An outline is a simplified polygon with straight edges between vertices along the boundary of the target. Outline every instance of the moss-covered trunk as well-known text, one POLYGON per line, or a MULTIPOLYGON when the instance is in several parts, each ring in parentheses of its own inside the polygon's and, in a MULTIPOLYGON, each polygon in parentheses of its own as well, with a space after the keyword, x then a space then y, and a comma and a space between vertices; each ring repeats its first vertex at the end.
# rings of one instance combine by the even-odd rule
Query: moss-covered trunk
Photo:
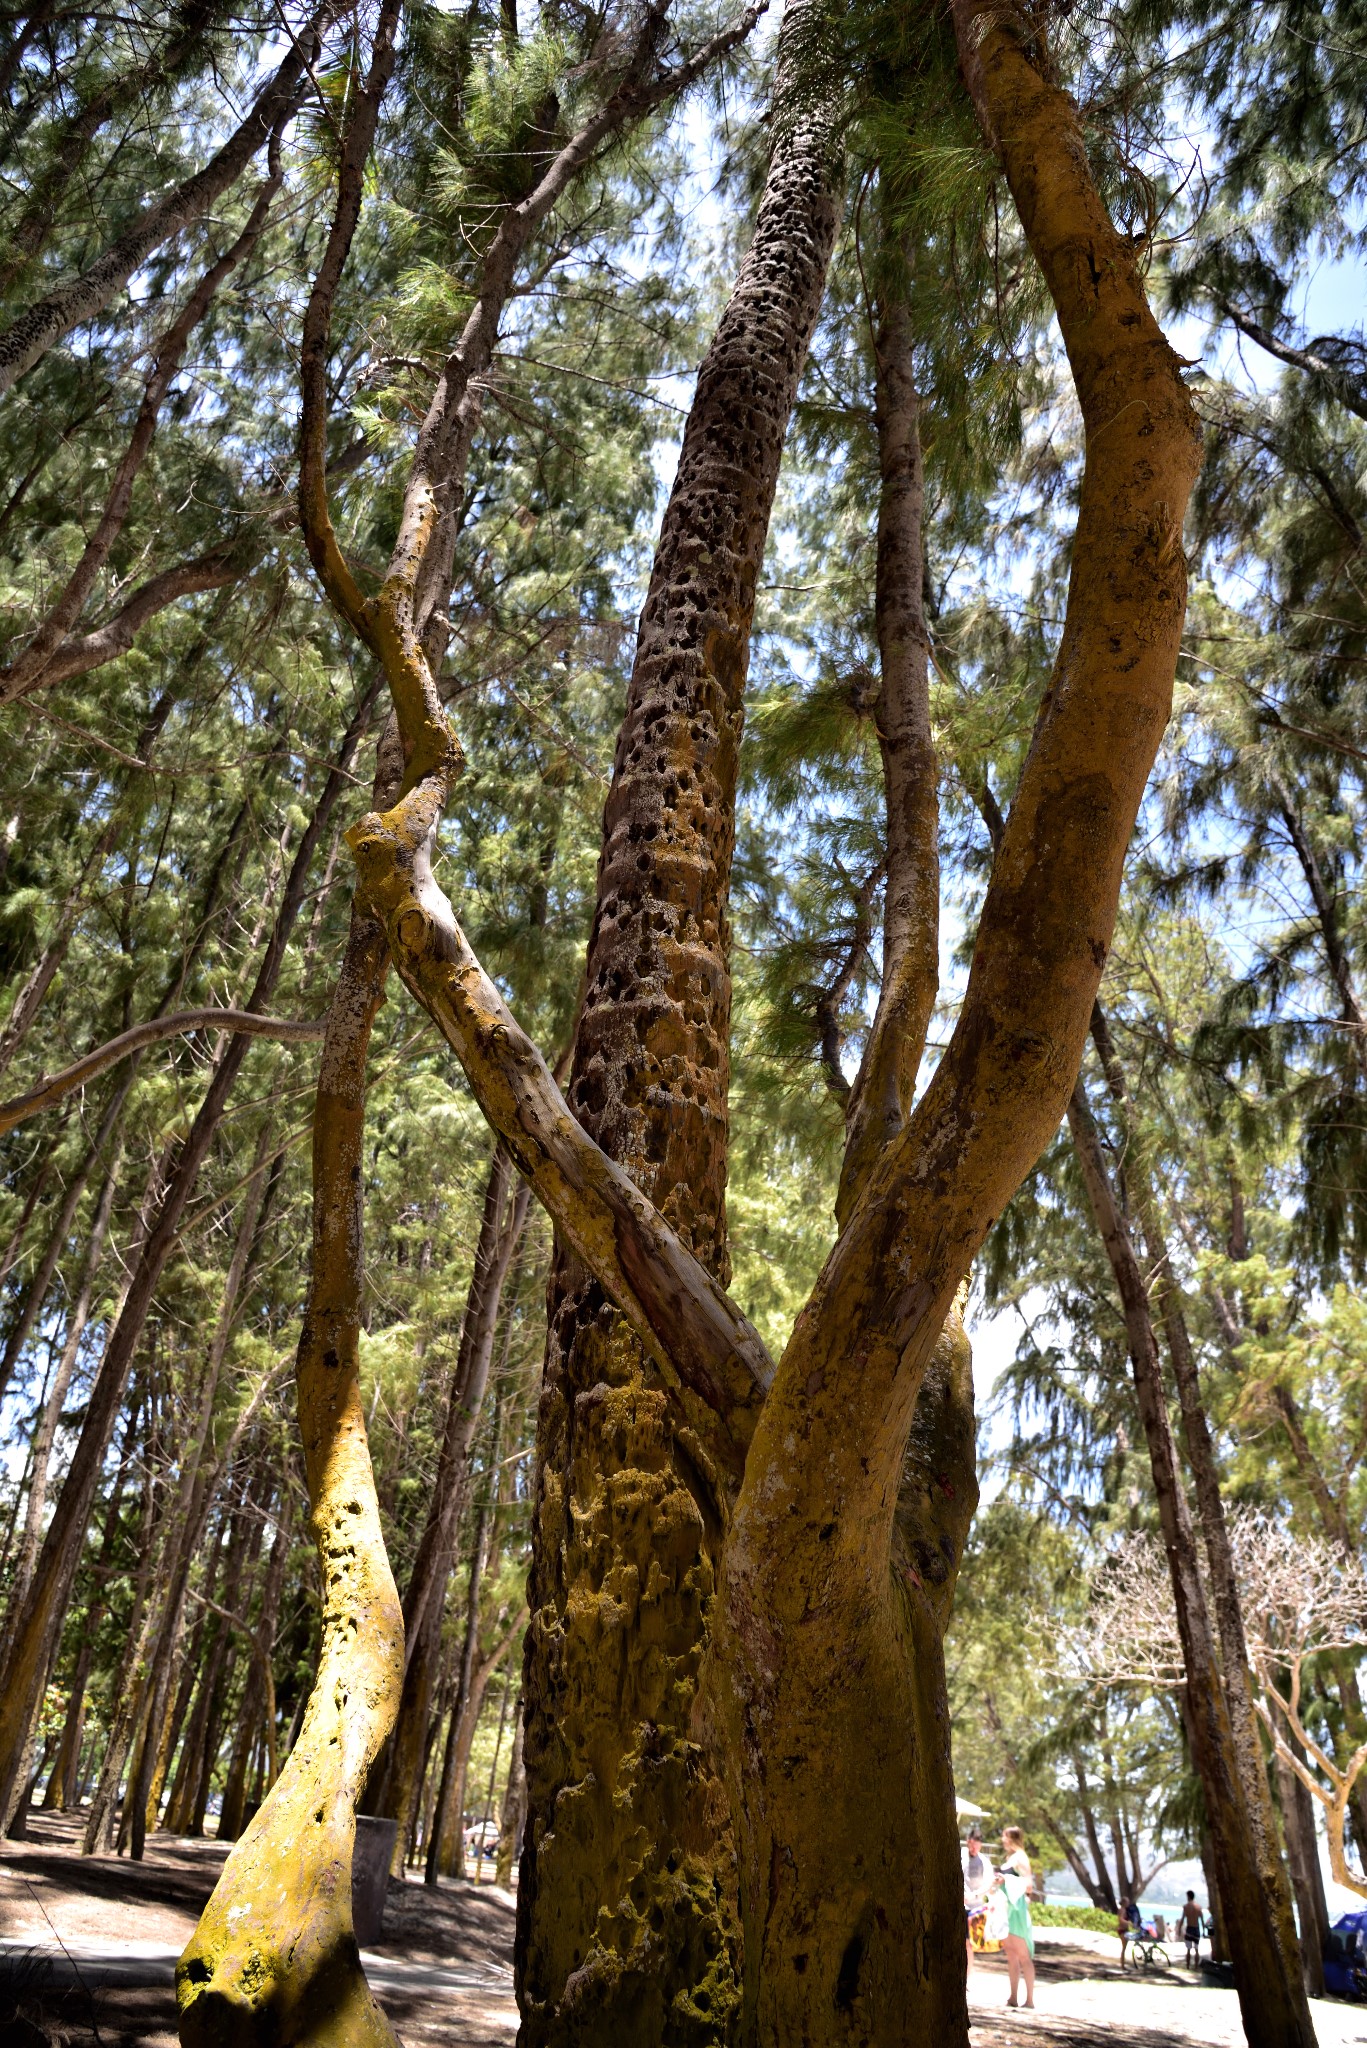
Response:
POLYGON ((314 1127, 314 1243, 310 1293, 299 1344, 297 1382, 305 1467, 324 1590, 319 1667, 297 1744, 270 1794, 232 1853, 176 1972, 182 2039, 189 2048, 227 2048, 227 2044, 326 2043, 331 2048, 392 2048, 396 2038, 366 1985, 352 1928, 350 1879, 356 1802, 397 1709, 402 1673, 402 1618, 382 1539, 359 1387, 359 1337, 363 1296, 362 1173, 366 1055, 389 960, 380 924, 357 906, 329 1018, 320 1070, 314 1127))
MULTIPOLYGON (((563 1251, 556 1261, 538 1438, 538 1489, 525 1677, 528 1810, 519 1892, 518 1969, 524 2043, 711 2044, 732 2039, 739 2002, 734 1881, 723 1788, 698 1734, 696 1692, 726 1514, 724 1490, 643 1350, 579 1260, 563 1251)), ((743 696, 755 591, 789 416, 822 293, 835 229, 834 162, 828 118, 804 108, 782 125, 749 253, 702 367, 654 566, 606 811, 595 918, 568 1099, 585 1130, 643 1188, 693 1252, 724 1282, 730 995, 726 909, 743 696)))

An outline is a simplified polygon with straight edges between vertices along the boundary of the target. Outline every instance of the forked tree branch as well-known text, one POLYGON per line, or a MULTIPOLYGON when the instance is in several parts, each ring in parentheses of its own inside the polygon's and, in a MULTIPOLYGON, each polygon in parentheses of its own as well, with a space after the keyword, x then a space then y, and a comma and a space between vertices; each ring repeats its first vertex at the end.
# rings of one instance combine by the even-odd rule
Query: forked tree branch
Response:
POLYGON ((741 1470, 754 1421, 773 1372, 760 1336, 631 1179, 588 1137, 570 1111, 539 1051, 521 1029, 469 946, 430 868, 430 845, 446 793, 437 776, 423 782, 387 814, 370 813, 349 834, 362 887, 386 931, 395 968, 457 1053, 483 1114, 507 1146, 565 1238, 611 1297, 666 1377, 695 1396, 717 1421, 709 1433, 708 1449, 733 1476, 741 1470))
POLYGON ((200 556, 160 572, 136 588, 117 612, 104 624, 83 635, 70 636, 60 642, 38 674, 12 687, 0 678, 0 706, 27 694, 34 689, 51 687, 97 668, 126 652, 144 624, 180 598, 220 588, 239 580, 244 572, 244 540, 236 537, 216 544, 200 556))

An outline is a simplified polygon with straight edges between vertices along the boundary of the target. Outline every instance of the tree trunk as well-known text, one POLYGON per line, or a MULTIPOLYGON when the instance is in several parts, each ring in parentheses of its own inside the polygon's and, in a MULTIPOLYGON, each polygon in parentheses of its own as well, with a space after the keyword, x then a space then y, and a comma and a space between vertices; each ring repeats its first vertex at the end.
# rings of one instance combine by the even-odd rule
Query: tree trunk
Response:
MULTIPOLYGON (((178 1497, 172 1510, 156 1645, 153 1658, 145 1738, 130 1791, 132 1818, 131 1851, 135 1861, 142 1858, 146 1826, 154 1826, 168 1760, 166 1714, 169 1688, 182 1634, 189 1577, 222 1478, 236 1444, 255 1414, 260 1394, 245 1409, 224 1452, 215 1459, 208 1450, 221 1375, 238 1314, 244 1280, 254 1252, 266 1195, 268 1158, 275 1133, 270 1115, 262 1123, 240 1210, 238 1228, 199 1390, 199 1409, 191 1435, 181 1454, 178 1497)), ((289 1506, 288 1498, 276 1542, 288 1541, 289 1506)), ((273 1583, 268 1573, 267 1598, 273 1583)))
POLYGON ((1186 1673, 1191 1753, 1202 1784, 1227 1937, 1233 1959, 1242 2016, 1250 2048, 1314 2048, 1314 2034, 1300 1973, 1289 1961, 1273 1897, 1269 1896, 1197 1561, 1195 1536, 1182 1487, 1168 1417, 1162 1370, 1142 1273, 1114 1197, 1096 1130, 1079 1082, 1068 1107, 1069 1125, 1092 1209, 1109 1258, 1123 1308, 1138 1405, 1147 1440, 1186 1673))
MULTIPOLYGON (((185 2048, 222 2048, 250 2037, 260 2048, 287 2041, 345 2041, 349 2048, 395 2048, 396 2037, 367 1987, 352 1926, 350 1877, 356 1803, 397 1710, 403 1671, 402 1616, 384 1548, 359 1392, 359 1339, 364 1289, 362 1187, 366 1057, 389 960, 382 926, 355 903, 345 959, 332 1003, 320 1069, 314 1128, 314 1233, 310 1295, 300 1338, 297 1378, 305 1467, 325 1598, 319 1668, 298 1741, 284 1770, 233 1852, 177 1969, 177 1993, 185 2048)), ((375 789, 397 794, 403 765, 389 732, 381 742, 375 789)))
MULTIPOLYGON (((30 1582, 46 1505, 51 1452, 89 1313, 122 1163, 122 1148, 118 1144, 95 1211, 76 1299, 70 1311, 62 1353, 32 1441, 28 1496, 24 1528, 15 1563, 10 1593, 11 1613, 18 1615, 30 1582)), ((5 1650, 0 1647, 0 1667, 5 1663, 5 1650)))
MULTIPOLYGON (((658 1375, 577 1260, 561 1252, 555 1265, 538 1444, 524 1735, 529 1804, 518 1896, 518 1976, 524 2047, 729 2040, 738 2006, 739 1955, 723 1789, 698 1740, 694 1703, 725 1507, 679 1440, 658 1375)), ((777 143, 749 253, 702 367, 654 563, 605 817, 597 902, 568 1100, 584 1128, 640 1185, 703 1263, 724 1279, 730 988, 726 916, 737 766, 754 594, 791 407, 822 294, 836 224, 838 161, 827 119, 803 106, 777 143)), ((802 9, 791 7, 784 36, 796 34, 802 9)))
POLYGON ((514 1862, 519 1855, 527 1808, 526 1781, 523 1747, 523 1703, 520 1691, 515 1705, 511 1757, 500 1817, 500 1834, 496 1860, 495 1883, 504 1888, 510 1887, 514 1862))
POLYGON ((1149 1275, 1177 1388, 1187 1455, 1194 1483, 1217 1627, 1226 1702, 1263 1881, 1289 1972, 1308 1967, 1299 1954, 1287 1867, 1279 1850, 1260 1733, 1254 1708, 1250 1666, 1241 1601, 1210 1428, 1203 1401, 1197 1365, 1140 1134, 1134 1129, 1128 1086, 1100 1002, 1093 1011, 1092 1036, 1127 1138, 1126 1169, 1143 1235, 1149 1275))
POLYGON ((487 1385, 504 1282, 525 1225, 530 1192, 520 1181, 507 1201, 513 1173, 510 1157, 500 1142, 491 1161, 471 1279, 449 1391, 438 1466, 427 1517, 404 1597, 406 1672, 400 1710, 383 1765, 383 1772, 368 1810, 398 1819, 392 1875, 403 1878, 408 1839, 418 1800, 434 1685, 440 1660, 445 1591, 457 1531, 468 1489, 469 1455, 487 1385))
MULTIPOLYGON (((178 1240, 180 1222, 251 1042, 245 1037, 232 1037, 220 1053, 203 1099, 182 1146, 140 1251, 92 1388, 84 1423, 40 1553, 33 1580, 13 1632, 6 1687, 0 1698, 0 1819, 8 1819, 18 1793, 20 1772, 52 1642, 60 1633, 93 1496, 130 1367, 163 1272, 178 1240)), ((349 777, 351 759, 365 729, 379 686, 375 683, 365 697, 343 741, 338 765, 331 768, 313 816, 301 839, 247 1007, 258 1014, 265 1011, 284 964, 286 948, 305 895, 314 851, 349 777)))
POLYGON ((1300 1960, 1307 1994, 1313 1998, 1325 1996, 1324 1957, 1329 1929, 1328 1907, 1320 1867, 1312 1796, 1278 1749, 1276 1755, 1278 1786, 1289 1868, 1294 1889, 1300 1929, 1300 1960))
POLYGON ((274 1695, 271 1674, 277 1624, 285 1570, 292 1545, 293 1499, 287 1492, 280 1507, 275 1539, 262 1586, 261 1602, 253 1635, 250 1664, 243 1691, 237 1745, 227 1779, 217 1834, 220 1840, 237 1840, 245 1823, 245 1786, 250 1759, 265 1716, 274 1750, 274 1695))
MULTIPOLYGON (((0 1361, 0 1397, 4 1392, 32 1328, 48 1294, 61 1254, 66 1248, 76 1213, 87 1182, 116 1129, 137 1071, 133 1065, 121 1079, 105 1109, 96 1138, 69 1183, 43 1253, 8 1334, 0 1361)), ((11 1591, 11 1609, 17 1613, 18 1601, 11 1591)), ((70 1375, 70 1365, 64 1357, 67 1381, 70 1375)), ((60 1368, 56 1379, 65 1386, 60 1368)), ((73 1315, 68 1328, 74 1328, 77 1320, 73 1315)), ((107 1200, 112 1203, 113 1191, 107 1191, 107 1200)), ((107 1211, 103 1222, 107 1229, 107 1211)))

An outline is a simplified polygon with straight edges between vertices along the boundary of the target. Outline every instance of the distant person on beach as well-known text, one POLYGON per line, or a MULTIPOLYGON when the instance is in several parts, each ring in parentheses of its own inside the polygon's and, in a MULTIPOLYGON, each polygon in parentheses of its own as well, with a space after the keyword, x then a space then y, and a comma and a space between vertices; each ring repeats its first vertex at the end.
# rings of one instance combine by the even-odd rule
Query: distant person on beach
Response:
POLYGON ((1182 1911, 1182 1926, 1186 1947, 1185 1960, 1188 1966, 1195 1967, 1199 1964, 1203 1917, 1194 1892, 1189 1890, 1182 1911))
POLYGON ((980 1831, 971 1825, 961 1857, 966 1921, 967 1968, 971 1971, 976 1933, 979 1947, 983 1945, 987 1896, 993 1885, 994 1871, 990 1860, 982 1850, 980 1831))
POLYGON ((1008 1916, 1008 1927, 1002 1942, 1009 1978, 1008 2007, 1020 2006, 1019 1990, 1023 1976, 1026 1992, 1024 2009, 1034 2009, 1035 1975, 1033 1929, 1028 1900, 1033 1889, 1033 1872, 1025 1849, 1023 1832, 1019 1826, 1009 1826, 1003 1830, 1002 1843, 1003 1860, 993 1886, 1004 1891, 1008 1916))

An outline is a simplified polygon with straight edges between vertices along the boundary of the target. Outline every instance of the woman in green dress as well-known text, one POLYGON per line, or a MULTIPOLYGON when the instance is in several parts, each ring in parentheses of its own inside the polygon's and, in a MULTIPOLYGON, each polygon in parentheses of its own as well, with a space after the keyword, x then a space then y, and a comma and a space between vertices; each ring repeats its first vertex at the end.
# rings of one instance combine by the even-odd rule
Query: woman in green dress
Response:
POLYGON ((1033 1886, 1033 1872, 1025 1849, 1023 1831, 1017 1826, 1007 1826, 1002 1835, 1002 1861, 994 1883, 1005 1892, 1008 1916, 1008 1930, 1003 1939, 1002 1946, 1008 1969, 1010 1995, 1007 2003, 1012 2008, 1022 2004, 1019 1994, 1023 1978, 1026 1993, 1023 2004, 1026 2009, 1034 2009, 1035 1969, 1033 1931, 1029 1902, 1033 1886))

